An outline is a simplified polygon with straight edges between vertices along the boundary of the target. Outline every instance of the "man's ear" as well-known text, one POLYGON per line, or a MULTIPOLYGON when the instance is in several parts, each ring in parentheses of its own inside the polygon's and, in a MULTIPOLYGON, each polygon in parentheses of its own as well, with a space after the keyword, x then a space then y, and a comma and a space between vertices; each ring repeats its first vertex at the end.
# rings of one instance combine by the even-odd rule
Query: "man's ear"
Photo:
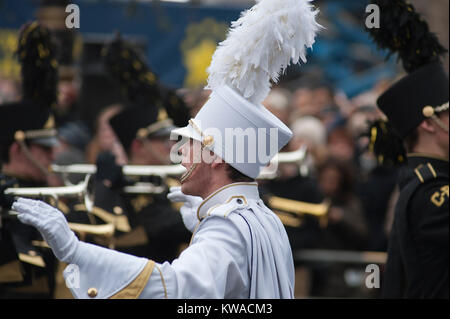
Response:
POLYGON ((139 154, 140 150, 142 149, 143 143, 138 139, 134 139, 131 144, 130 147, 130 154, 139 154))
POLYGON ((419 129, 425 131, 429 133, 435 133, 436 129, 434 124, 431 119, 426 119, 419 125, 419 129))
POLYGON ((214 159, 211 165, 212 165, 212 168, 218 168, 225 164, 226 164, 221 157, 218 156, 211 152, 212 156, 214 156, 214 159))

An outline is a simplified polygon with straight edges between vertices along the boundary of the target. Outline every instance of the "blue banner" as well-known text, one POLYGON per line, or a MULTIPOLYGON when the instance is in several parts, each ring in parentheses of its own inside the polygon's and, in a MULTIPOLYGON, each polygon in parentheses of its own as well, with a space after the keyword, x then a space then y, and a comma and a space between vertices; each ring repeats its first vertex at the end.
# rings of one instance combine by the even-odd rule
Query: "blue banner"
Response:
MULTIPOLYGON (((78 5, 80 10, 80 24, 79 33, 84 40, 96 37, 111 38, 117 30, 124 36, 144 39, 148 63, 164 84, 174 87, 194 87, 205 84, 206 70, 217 44, 224 39, 231 22, 239 18, 242 7, 193 5, 188 3, 182 4, 154 1, 148 2, 100 0, 75 0, 70 2, 78 5)), ((294 69, 301 69, 303 74, 313 67, 323 69, 323 80, 352 96, 368 89, 382 78, 393 76, 397 71, 393 62, 384 64, 384 52, 378 51, 363 28, 364 6, 365 1, 352 0, 340 1, 325 1, 321 7, 320 22, 325 22, 327 28, 321 32, 313 51, 309 53, 308 64, 294 69), (343 12, 354 19, 343 19, 343 12)), ((38 1, 26 0, 0 0, 0 75, 17 74, 18 66, 13 63, 14 34, 23 23, 35 19, 38 1)))

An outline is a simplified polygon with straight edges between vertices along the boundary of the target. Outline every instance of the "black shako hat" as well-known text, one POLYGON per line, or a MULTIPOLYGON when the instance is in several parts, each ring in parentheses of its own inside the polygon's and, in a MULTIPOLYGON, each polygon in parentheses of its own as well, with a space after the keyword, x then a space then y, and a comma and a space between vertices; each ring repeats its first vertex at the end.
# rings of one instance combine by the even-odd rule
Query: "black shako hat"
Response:
POLYGON ((448 110, 448 77, 445 72, 440 59, 447 51, 440 43, 436 35, 430 32, 427 22, 418 14, 413 6, 404 0, 372 0, 373 4, 377 5, 381 11, 379 28, 372 28, 368 30, 375 43, 382 49, 388 50, 388 57, 396 53, 408 75, 398 81, 379 97, 377 101, 378 106, 389 120, 377 120, 372 123, 367 134, 370 138, 369 148, 374 152, 380 164, 396 165, 404 163, 407 159, 404 141, 420 124, 424 120, 428 118, 436 119, 435 114, 448 110))
POLYGON ((449 82, 448 77, 441 63, 435 62, 424 66, 400 80, 379 97, 377 101, 378 106, 388 118, 391 124, 401 138, 405 138, 422 122, 431 116, 440 109, 445 110, 445 106, 449 101, 449 82))
POLYGON ((55 122, 53 116, 49 110, 39 108, 37 105, 32 102, 23 100, 19 102, 0 105, 0 145, 8 145, 15 141, 20 141, 27 140, 32 142, 50 147, 56 145, 57 141, 56 136, 57 132, 55 128, 55 122))
POLYGON ((57 144, 55 124, 51 109, 57 101, 58 65, 56 58, 55 48, 52 42, 49 30, 36 22, 24 24, 19 33, 17 56, 21 64, 22 94, 22 101, 7 103, 0 105, 0 145, 7 145, 15 141, 29 141, 47 146, 53 146, 57 144))
POLYGON ((128 150, 134 139, 138 138, 142 139, 156 137, 168 137, 172 129, 174 129, 173 121, 167 117, 167 113, 162 109, 151 107, 129 106, 109 120, 110 124, 125 150, 128 150))

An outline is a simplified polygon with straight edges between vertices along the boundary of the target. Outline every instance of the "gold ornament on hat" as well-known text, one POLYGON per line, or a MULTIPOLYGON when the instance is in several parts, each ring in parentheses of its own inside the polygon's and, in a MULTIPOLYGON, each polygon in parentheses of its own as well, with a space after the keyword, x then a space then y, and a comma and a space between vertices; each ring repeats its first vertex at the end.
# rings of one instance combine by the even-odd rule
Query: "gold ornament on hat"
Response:
POLYGON ((423 115, 428 118, 432 117, 435 113, 435 111, 433 107, 431 106, 425 106, 423 109, 423 115))
POLYGON ((20 142, 25 140, 26 136, 25 132, 20 130, 18 131, 16 131, 14 137, 15 140, 20 142))
POLYGON ((148 132, 147 128, 142 128, 140 129, 139 129, 136 135, 139 139, 143 139, 147 138, 148 134, 148 132))
POLYGON ((209 135, 205 137, 202 142, 203 147, 209 147, 213 145, 214 143, 214 137, 210 135, 209 135))

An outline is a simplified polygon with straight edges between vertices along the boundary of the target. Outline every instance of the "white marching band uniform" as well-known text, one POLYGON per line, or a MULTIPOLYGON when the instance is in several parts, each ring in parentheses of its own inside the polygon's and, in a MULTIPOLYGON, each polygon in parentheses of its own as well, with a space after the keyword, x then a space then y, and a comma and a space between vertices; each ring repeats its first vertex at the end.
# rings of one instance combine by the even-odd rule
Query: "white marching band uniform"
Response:
POLYGON ((70 289, 76 298, 108 298, 119 294, 134 298, 254 298, 293 298, 294 284, 294 267, 289 243, 284 227, 274 213, 269 210, 260 199, 256 183, 236 183, 225 186, 204 200, 197 211, 200 221, 194 233, 190 246, 173 262, 160 264, 144 258, 139 258, 90 244, 80 243, 72 263, 76 264, 80 271, 80 287, 70 289))
MULTIPOLYGON (((64 262, 76 265, 79 270, 79 287, 73 286, 70 291, 78 298, 294 298, 294 267, 290 244, 284 227, 276 215, 265 206, 258 193, 258 186, 255 182, 228 184, 202 200, 198 207, 190 206, 191 213, 197 213, 198 225, 194 231, 190 245, 171 263, 159 264, 145 258, 140 258, 79 241, 69 229, 62 213, 43 203, 20 198, 13 206, 20 220, 37 228, 52 248, 57 258, 64 262)), ((295 64, 301 59, 305 61, 306 49, 312 46, 316 32, 320 27, 315 20, 318 11, 314 9, 309 0, 258 0, 256 5, 233 24, 234 28, 215 53, 210 69, 209 87, 213 92, 208 101, 186 127, 175 130, 175 134, 196 140, 227 163, 248 177, 256 178, 260 172, 292 137, 290 129, 262 106, 261 102, 269 92, 271 80, 277 80, 279 73, 287 67, 291 59, 295 64), (236 143, 223 143, 227 128, 251 129, 255 132, 258 143, 246 142, 242 150, 253 150, 257 155, 269 145, 270 153, 262 160, 238 162, 228 158, 228 153, 236 154, 236 143), (272 138, 275 133, 277 143, 274 148, 272 138)), ((67 271, 64 275, 67 281, 72 274, 67 271)))

